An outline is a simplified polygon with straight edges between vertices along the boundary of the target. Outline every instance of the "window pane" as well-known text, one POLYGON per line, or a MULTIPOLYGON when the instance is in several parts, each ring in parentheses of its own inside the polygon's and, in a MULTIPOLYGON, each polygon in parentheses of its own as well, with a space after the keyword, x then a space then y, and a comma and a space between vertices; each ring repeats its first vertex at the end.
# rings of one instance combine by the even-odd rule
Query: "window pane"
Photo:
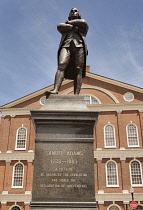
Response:
POLYGON ((118 184, 117 179, 117 170, 116 163, 112 161, 111 161, 107 163, 107 184, 110 185, 117 185, 118 184))
POLYGON ((131 174, 132 184, 137 185, 142 184, 141 170, 140 163, 137 161, 133 161, 131 164, 131 174))
POLYGON ((115 146, 115 138, 114 127, 111 125, 106 125, 105 130, 105 135, 104 133, 105 137, 105 144, 107 145, 104 145, 109 147, 110 145, 111 147, 114 146, 115 146))
POLYGON ((23 165, 21 163, 17 163, 19 164, 15 165, 14 172, 13 182, 13 186, 22 186, 23 184, 23 165))
POLYGON ((87 105, 92 104, 99 104, 98 100, 95 98, 91 96, 87 95, 88 96, 84 96, 84 100, 85 100, 87 105))
POLYGON ((25 148, 26 140, 26 129, 25 128, 21 128, 18 130, 17 137, 17 148, 25 148))
POLYGON ((96 98, 95 98, 91 96, 90 100, 91 99, 90 101, 92 101, 89 103, 94 104, 99 104, 99 103, 96 98))
POLYGON ((137 127, 135 125, 131 124, 130 125, 129 124, 127 128, 128 136, 128 142, 129 146, 138 146, 138 142, 137 127))

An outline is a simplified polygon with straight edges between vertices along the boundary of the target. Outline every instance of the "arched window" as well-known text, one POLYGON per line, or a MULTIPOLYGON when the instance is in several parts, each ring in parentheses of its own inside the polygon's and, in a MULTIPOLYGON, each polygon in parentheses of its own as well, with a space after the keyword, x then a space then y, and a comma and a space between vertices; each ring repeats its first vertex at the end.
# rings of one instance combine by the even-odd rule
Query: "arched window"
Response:
POLYGON ((109 210, 121 210, 121 209, 118 205, 114 204, 113 204, 109 206, 108 209, 109 210))
POLYGON ((102 102, 98 101, 100 100, 92 96, 88 95, 86 95, 85 97, 84 95, 84 100, 85 100, 87 105, 95 104, 99 104, 102 102))
POLYGON ((139 145, 138 134, 138 130, 136 125, 134 124, 129 124, 129 126, 128 124, 126 128, 127 134, 128 147, 138 147, 139 145))
POLYGON ((18 163, 15 164, 13 168, 13 172, 12 183, 12 187, 17 188, 22 188, 23 187, 23 183, 24 171, 24 167, 23 163, 18 162, 18 163))
POLYGON ((118 184, 118 174, 117 165, 115 161, 108 161, 106 165, 106 183, 107 187, 116 187, 120 186, 118 184))
POLYGON ((104 127, 104 140, 105 148, 109 148, 116 147, 115 131, 115 129, 113 125, 109 124, 105 126, 104 127))
POLYGON ((131 161, 130 166, 130 171, 131 185, 134 186, 139 186, 143 185, 142 174, 142 170, 140 162, 136 160, 132 160, 134 161, 131 161))
POLYGON ((18 150, 25 150, 26 148, 26 143, 27 133, 27 129, 23 127, 21 127, 17 130, 16 137, 16 144, 15 149, 18 150))
POLYGON ((15 205, 16 206, 12 206, 9 210, 21 210, 21 208, 20 207, 15 205))

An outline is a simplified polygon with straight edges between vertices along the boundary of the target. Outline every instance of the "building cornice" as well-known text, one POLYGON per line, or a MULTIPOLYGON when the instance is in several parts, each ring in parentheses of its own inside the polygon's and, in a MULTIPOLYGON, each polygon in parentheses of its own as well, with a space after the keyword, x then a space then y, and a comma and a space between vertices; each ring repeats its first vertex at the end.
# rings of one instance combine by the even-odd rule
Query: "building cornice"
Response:
MULTIPOLYGON (((103 202, 108 201, 113 201, 111 202, 116 201, 121 201, 125 202, 126 201, 130 201, 132 200, 131 193, 123 194, 125 193, 110 193, 98 194, 97 192, 96 197, 96 201, 100 202, 101 201, 105 201, 103 202)), ((137 201, 142 201, 143 199, 143 193, 134 193, 134 200, 137 201)))
POLYGON ((1 113, 2 113, 1 117, 9 116, 14 117, 17 115, 31 115, 30 112, 32 110, 37 110, 41 108, 41 106, 37 106, 39 107, 28 107, 24 108, 26 107, 22 108, 6 108, 0 109, 1 113))
POLYGON ((0 161, 5 161, 7 162, 13 160, 27 160, 29 162, 33 162, 34 158, 34 152, 1 152, 0 155, 0 161))
MULTIPOLYGON (((122 193, 108 193, 100 194, 96 193, 95 195, 97 203, 98 202, 104 201, 102 202, 108 201, 112 201, 112 202, 116 201, 120 201, 124 202, 127 201, 131 201, 131 194, 129 193, 126 194, 122 193)), ((28 203, 30 204, 32 196, 31 194, 0 194, 0 200, 3 204, 4 201, 5 203, 10 202, 21 202, 28 203)), ((142 201, 143 195, 143 193, 134 193, 134 200, 137 201, 142 201)))
POLYGON ((114 111, 118 113, 121 113, 123 111, 134 110, 138 111, 142 111, 143 107, 143 102, 138 102, 134 103, 126 103, 110 104, 100 104, 90 105, 87 107, 91 110, 99 112, 106 111, 114 111))
MULTIPOLYGON (((122 150, 116 149, 99 149, 94 151, 94 158, 96 158, 98 160, 102 160, 104 158, 120 158, 120 160, 125 160, 127 158, 142 158, 143 156, 143 149, 126 149, 122 150)), ((34 152, 1 152, 0 154, 0 158, 1 162, 3 160, 7 162, 13 160, 27 160, 28 162, 32 162, 34 159, 34 152)))
POLYGON ((120 158, 120 160, 126 160, 126 158, 142 158, 143 156, 143 149, 128 149, 120 150, 122 149, 118 150, 120 149, 97 149, 99 150, 95 150, 94 153, 94 158, 96 158, 98 160, 102 160, 104 158, 120 158))
MULTIPOLYGON (((143 110, 143 102, 138 102, 134 103, 125 103, 109 104, 102 104, 88 105, 89 110, 93 111, 102 112, 106 111, 109 112, 114 112, 121 113, 123 111, 127 111, 129 110, 142 112, 143 110)), ((41 108, 41 106, 38 106, 38 107, 14 108, 1 108, 0 110, 2 113, 2 117, 8 116, 15 117, 17 115, 30 115, 30 111, 33 110, 37 110, 41 108)))
POLYGON ((9 202, 28 202, 30 204, 32 196, 31 194, 5 194, 7 195, 3 194, 0 194, 0 201, 1 203, 6 202, 6 203, 9 202))

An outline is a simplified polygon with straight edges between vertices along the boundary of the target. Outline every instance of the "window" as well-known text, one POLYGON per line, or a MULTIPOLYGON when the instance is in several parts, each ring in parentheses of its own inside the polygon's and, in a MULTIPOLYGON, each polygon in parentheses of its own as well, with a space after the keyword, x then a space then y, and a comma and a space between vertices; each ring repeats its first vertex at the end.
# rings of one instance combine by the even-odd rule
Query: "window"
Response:
POLYGON ((106 181, 107 187, 118 187, 118 176, 117 165, 115 161, 108 161, 106 165, 106 181))
POLYGON ((112 206, 111 204, 108 208, 108 210, 121 210, 121 209, 118 205, 114 204, 112 206))
POLYGON ((24 165, 23 164, 19 162, 18 164, 17 162, 13 168, 13 176, 12 183, 12 187, 17 188, 22 188, 23 187, 23 183, 24 169, 24 165))
POLYGON ((139 186, 143 185, 142 175, 142 171, 140 162, 136 160, 132 160, 134 161, 131 161, 130 166, 130 170, 131 184, 133 186, 139 186))
POLYGON ((127 132, 127 136, 128 146, 131 147, 138 147, 139 145, 138 137, 138 133, 137 126, 134 124, 131 124, 127 125, 127 129, 126 127, 127 132))
POLYGON ((96 98, 89 95, 85 95, 87 96, 84 96, 84 100, 85 100, 87 105, 95 104, 99 104, 99 99, 96 99, 96 98))
POLYGON ((46 100, 46 96, 42 96, 44 97, 40 98, 40 104, 43 105, 45 104, 46 100))
POLYGON ((133 93, 129 92, 126 92, 123 97, 125 101, 130 102, 134 100, 134 96, 133 93))
POLYGON ((27 132, 26 128, 22 127, 18 129, 16 135, 16 144, 15 149, 18 150, 25 150, 26 148, 26 144, 27 132))
POLYGON ((116 147, 115 131, 115 129, 113 125, 107 124, 109 125, 104 126, 104 140, 105 148, 109 148, 116 147))
POLYGON ((18 206, 13 206, 9 209, 12 210, 20 210, 22 209, 18 206))

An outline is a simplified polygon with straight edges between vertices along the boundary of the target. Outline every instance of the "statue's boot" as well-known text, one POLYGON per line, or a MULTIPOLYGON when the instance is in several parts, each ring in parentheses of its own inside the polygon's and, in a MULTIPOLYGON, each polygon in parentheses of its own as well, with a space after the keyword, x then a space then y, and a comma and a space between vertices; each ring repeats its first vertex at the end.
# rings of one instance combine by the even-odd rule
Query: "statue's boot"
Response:
POLYGON ((58 94, 60 88, 63 80, 64 78, 64 71, 58 70, 55 77, 54 88, 54 90, 49 92, 52 94, 58 94))

